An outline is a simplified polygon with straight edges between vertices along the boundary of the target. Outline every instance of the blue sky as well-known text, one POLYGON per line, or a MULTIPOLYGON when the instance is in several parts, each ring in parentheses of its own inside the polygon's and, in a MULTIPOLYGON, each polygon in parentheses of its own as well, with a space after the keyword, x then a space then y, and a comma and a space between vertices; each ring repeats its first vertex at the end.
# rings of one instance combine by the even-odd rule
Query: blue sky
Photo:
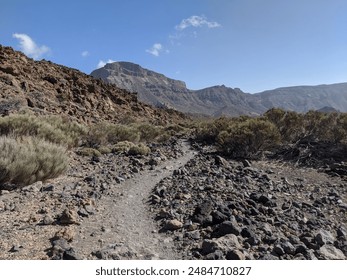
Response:
POLYGON ((190 89, 198 89, 215 85, 223 85, 240 88, 244 91, 253 93, 282 86, 328 84, 347 81, 347 0, 341 0, 126 0, 70 1, 26 0, 0 0, 0 44, 13 47, 38 60, 43 58, 61 64, 78 69, 88 74, 102 64, 109 61, 130 61, 173 78, 185 81, 190 89))

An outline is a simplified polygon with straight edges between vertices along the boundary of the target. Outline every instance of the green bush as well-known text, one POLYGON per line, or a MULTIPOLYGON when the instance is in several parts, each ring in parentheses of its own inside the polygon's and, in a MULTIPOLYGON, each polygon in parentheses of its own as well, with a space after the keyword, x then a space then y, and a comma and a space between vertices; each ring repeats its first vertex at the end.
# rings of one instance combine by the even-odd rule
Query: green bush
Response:
POLYGON ((265 150, 275 145, 279 142, 280 136, 278 131, 274 124, 270 122, 265 120, 255 119, 248 119, 244 121, 238 121, 232 122, 226 130, 220 132, 217 138, 217 147, 223 154, 228 155, 234 157, 252 157, 256 155, 259 151, 265 150))
POLYGON ((313 111, 309 111, 304 115, 305 137, 308 141, 321 141, 325 142, 338 143, 346 141, 347 131, 347 114, 337 113, 338 112, 326 113, 313 111))
POLYGON ((226 130, 229 126, 232 120, 233 119, 222 117, 221 118, 214 120, 210 120, 198 122, 195 126, 195 137, 197 141, 207 144, 215 144, 217 140, 217 138, 220 132, 226 130))
POLYGON ((321 142, 319 141, 334 143, 346 142, 347 136, 347 114, 334 112, 330 113, 326 113, 315 111, 310 111, 304 114, 288 111, 276 108, 268 110, 263 117, 273 123, 277 128, 280 133, 281 137, 283 143, 294 143, 302 141, 309 142, 321 142))
POLYGON ((277 128, 281 136, 281 141, 284 143, 291 143, 296 142, 304 137, 305 133, 304 120, 303 115, 292 111, 286 111, 276 108, 274 108, 267 111, 264 115, 265 119, 273 123, 277 128))
POLYGON ((36 137, 22 137, 17 139, 5 136, 0 136, 0 184, 6 184, 24 185, 33 183, 37 181, 41 181, 58 176, 66 170, 68 166, 68 158, 66 154, 66 149, 62 146, 45 141, 36 137))

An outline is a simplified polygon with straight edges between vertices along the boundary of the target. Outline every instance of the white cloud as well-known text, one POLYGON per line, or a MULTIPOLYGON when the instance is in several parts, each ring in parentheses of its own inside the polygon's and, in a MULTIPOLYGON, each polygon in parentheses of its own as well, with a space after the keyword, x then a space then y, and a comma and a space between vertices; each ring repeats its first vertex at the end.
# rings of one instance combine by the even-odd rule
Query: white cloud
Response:
POLYGON ((97 65, 97 69, 104 67, 107 63, 110 63, 117 62, 111 59, 108 59, 107 62, 106 62, 102 60, 101 59, 97 65))
POLYGON ((149 49, 145 51, 155 56, 159 56, 160 52, 163 51, 163 48, 161 44, 160 43, 156 43, 149 49))
POLYGON ((214 21, 209 21, 203 16, 195 16, 195 15, 185 19, 183 19, 180 24, 175 27, 177 31, 178 30, 183 30, 189 27, 200 27, 205 26, 209 28, 215 28, 220 27, 222 26, 218 23, 214 21))
POLYGON ((86 57, 90 55, 89 51, 83 51, 81 54, 82 57, 86 57))
POLYGON ((37 59, 39 58, 50 51, 50 49, 46 46, 45 45, 39 46, 33 41, 31 37, 26 34, 22 34, 17 33, 13 34, 13 37, 19 40, 20 47, 23 52, 30 57, 37 59))

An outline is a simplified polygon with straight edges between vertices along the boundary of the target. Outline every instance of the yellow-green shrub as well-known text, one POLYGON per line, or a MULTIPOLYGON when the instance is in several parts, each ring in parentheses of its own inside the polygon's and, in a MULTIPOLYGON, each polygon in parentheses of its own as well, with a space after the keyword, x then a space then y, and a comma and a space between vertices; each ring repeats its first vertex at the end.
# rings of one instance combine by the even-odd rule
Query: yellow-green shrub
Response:
POLYGON ((112 146, 112 152, 117 153, 128 153, 128 152, 132 146, 133 147, 135 145, 134 143, 127 141, 121 141, 116 144, 112 146))
POLYGON ((229 155, 235 157, 250 157, 256 155, 260 151, 267 149, 277 144, 280 138, 279 133, 275 125, 268 121, 257 119, 251 119, 251 118, 244 121, 236 121, 231 123, 227 129, 220 132, 217 138, 217 145, 219 150, 224 154, 229 155))
POLYGON ((110 147, 106 146, 101 146, 96 149, 102 154, 108 154, 112 152, 112 149, 110 147))
POLYGON ((112 152, 119 153, 125 153, 129 155, 146 155, 150 153, 151 149, 144 144, 143 143, 135 144, 131 142, 127 141, 121 141, 113 146, 112 151, 112 152))
POLYGON ((87 145, 91 147, 97 147, 102 145, 115 144, 121 141, 127 141, 136 142, 140 140, 140 133, 133 127, 124 125, 108 123, 106 122, 103 122, 96 124, 91 127, 87 137, 87 145))
POLYGON ((77 151, 77 153, 78 155, 92 157, 92 156, 99 157, 101 156, 101 152, 94 148, 86 147, 83 148, 77 151))
POLYGON ((29 137, 13 138, 5 136, 0 136, 0 184, 7 184, 24 185, 33 183, 37 181, 44 180, 58 176, 66 170, 68 166, 68 159, 65 148, 59 145, 51 143, 35 137, 29 137))
POLYGON ((141 123, 143 124, 138 124, 133 127, 140 133, 140 141, 147 142, 153 141, 164 132, 163 127, 150 124, 146 123, 141 123))
POLYGON ((197 141, 208 144, 215 144, 217 140, 217 138, 220 132, 226 130, 229 126, 232 121, 232 119, 223 117, 220 118, 215 120, 209 120, 198 122, 195 126, 195 137, 197 141))
POLYGON ((17 114, 0 118, 0 135, 11 135, 16 137, 21 136, 34 136, 45 140, 51 142, 71 147, 76 146, 81 138, 86 132, 86 128, 78 123, 56 116, 37 116, 26 114, 17 114))

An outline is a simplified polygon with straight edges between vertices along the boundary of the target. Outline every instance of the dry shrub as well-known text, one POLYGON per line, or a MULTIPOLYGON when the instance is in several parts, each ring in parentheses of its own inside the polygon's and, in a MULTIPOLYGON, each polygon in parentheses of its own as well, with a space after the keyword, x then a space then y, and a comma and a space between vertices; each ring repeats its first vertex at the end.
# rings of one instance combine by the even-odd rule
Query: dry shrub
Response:
POLYGON ((149 147, 142 143, 136 144, 133 143, 128 141, 121 141, 113 146, 112 152, 119 153, 125 153, 129 155, 148 155, 150 152, 151 151, 149 147))
POLYGON ((112 145, 117 143, 121 141, 125 141, 138 142, 140 139, 140 133, 134 128, 130 126, 109 123, 105 122, 100 123, 96 124, 91 127, 87 137, 87 145, 90 147, 98 147, 104 145, 104 146, 109 144, 112 145))
POLYGON ((47 179, 56 177, 65 171, 68 166, 68 159, 65 148, 59 145, 47 142, 36 137, 30 137, 12 138, 5 136, 0 136, 0 184, 13 184, 22 186, 33 183, 37 181, 43 181, 47 179))
POLYGON ((149 147, 148 147, 144 144, 143 143, 139 143, 139 144, 133 146, 129 149, 128 154, 131 155, 148 155, 150 152, 151 151, 149 147))
POLYGON ((16 137, 23 136, 34 136, 45 140, 54 143, 69 146, 67 147, 77 146, 80 139, 86 132, 86 128, 78 123, 56 116, 37 117, 37 116, 26 114, 17 114, 0 118, 0 135, 8 135, 16 137))
POLYGON ((117 153, 128 153, 129 149, 135 145, 134 143, 127 141, 122 141, 120 142, 116 143, 118 144, 113 145, 112 150, 112 152, 117 153))
POLYGON ((150 124, 146 123, 141 123, 143 124, 138 124, 133 127, 140 133, 140 141, 147 142, 155 141, 157 137, 159 137, 164 131, 163 127, 150 124))
POLYGON ((92 156, 99 157, 101 156, 101 152, 96 149, 88 147, 84 147, 86 148, 83 148, 77 151, 77 154, 81 156, 85 156, 92 157, 92 156))

